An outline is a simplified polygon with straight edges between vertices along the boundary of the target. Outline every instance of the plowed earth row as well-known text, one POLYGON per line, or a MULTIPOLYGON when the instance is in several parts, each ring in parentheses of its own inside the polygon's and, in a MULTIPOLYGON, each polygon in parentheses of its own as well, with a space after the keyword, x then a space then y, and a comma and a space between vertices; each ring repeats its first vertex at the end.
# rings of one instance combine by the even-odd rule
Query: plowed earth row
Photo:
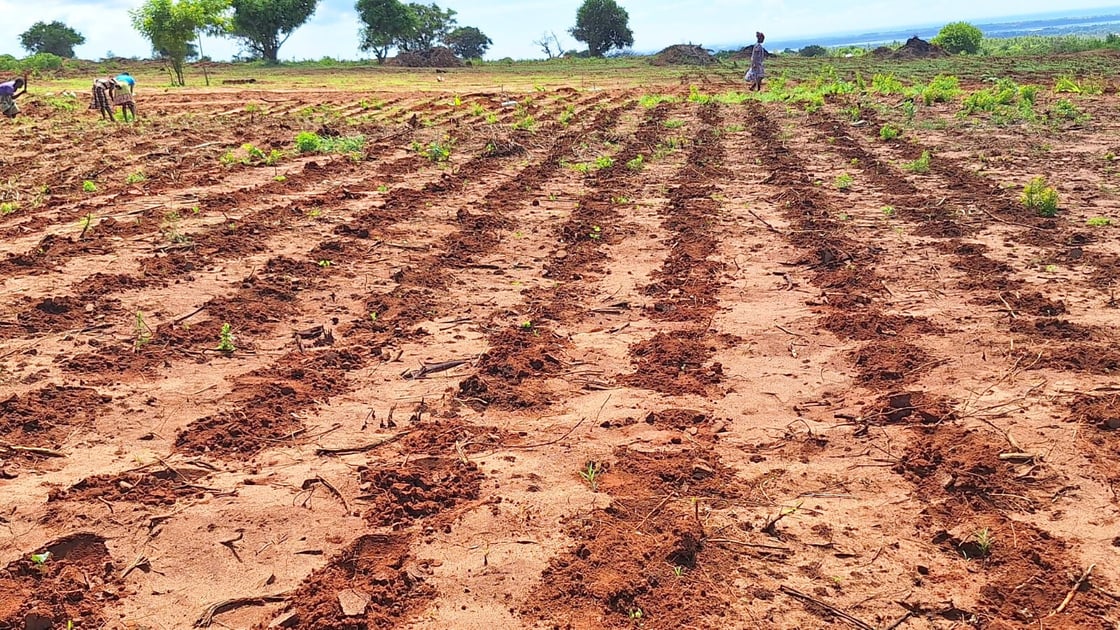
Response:
MULTIPOLYGON (((836 104, 809 115, 774 103, 638 105, 639 92, 540 92, 515 111, 498 95, 327 98, 296 92, 152 96, 144 108, 159 115, 140 127, 109 127, 54 116, 18 130, 0 172, 19 208, 0 223, 0 628, 179 628, 212 625, 241 628, 813 628, 1115 628, 1120 620, 1120 539, 1116 536, 1120 409, 1114 280, 1120 251, 1111 228, 1087 228, 1087 218, 1119 214, 1114 169, 1095 155, 1115 145, 1114 97, 1085 100, 1092 121, 1049 137, 1044 160, 1026 132, 990 137, 914 130, 897 142, 879 141, 876 114, 852 124, 836 104), (357 156, 296 154, 292 137, 303 130, 368 136, 357 156), (1064 191, 1058 219, 1034 217, 1018 204, 1016 188, 1039 174, 1064 191), (223 164, 221 157, 248 144, 287 152, 275 166, 223 164), (450 161, 434 162, 415 151, 435 143, 452 147, 450 161), (925 175, 901 168, 928 150, 935 156, 925 175), (219 351, 222 324, 229 324, 235 351, 219 351), (531 130, 509 130, 528 113, 537 121, 531 130)), ((949 108, 925 113, 952 122, 949 108)))

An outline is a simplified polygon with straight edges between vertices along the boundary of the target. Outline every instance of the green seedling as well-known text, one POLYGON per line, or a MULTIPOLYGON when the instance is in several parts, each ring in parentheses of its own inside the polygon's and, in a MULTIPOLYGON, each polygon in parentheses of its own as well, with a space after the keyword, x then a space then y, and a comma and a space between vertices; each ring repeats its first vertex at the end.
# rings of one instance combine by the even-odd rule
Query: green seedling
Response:
POLYGON ((31 554, 30 559, 34 564, 38 566, 42 566, 46 564, 50 559, 52 554, 48 551, 38 554, 31 554))
POLYGON ((843 173, 835 178, 834 185, 837 190, 846 191, 850 189, 854 182, 854 178, 851 174, 843 173))
POLYGON ((486 111, 480 103, 476 103, 472 105, 471 110, 472 115, 481 117, 485 115, 486 111))
POLYGON ((272 179, 275 181, 279 183, 283 183, 287 181, 287 177, 283 175, 277 175, 272 179))
POLYGON ((598 481, 603 471, 601 464, 597 462, 588 461, 584 469, 580 471, 580 475, 588 485, 592 492, 597 492, 598 481))
POLYGON ((667 120, 662 123, 666 129, 678 129, 684 127, 686 123, 684 120, 676 119, 667 120))
POLYGON ((16 202, 5 202, 0 204, 0 216, 4 216, 12 214, 16 212, 21 206, 16 202))
POLYGON ((306 214, 309 218, 313 219, 317 219, 322 216, 322 212, 321 208, 316 207, 308 210, 306 214))
POLYGON ((673 574, 679 578, 683 576, 685 570, 683 566, 675 566, 673 569, 673 574))
POLYGON ((559 121, 562 125, 567 126, 571 123, 575 116, 575 106, 569 104, 562 112, 559 117, 559 121))
POLYGON ((134 324, 134 352, 138 351, 144 346, 150 342, 152 338, 152 331, 145 320, 142 312, 138 310, 135 315, 134 324))
POLYGON ((1057 215, 1059 202, 1057 190, 1052 187, 1048 187, 1045 177, 1036 177, 1024 187, 1020 202, 1028 209, 1043 217, 1053 217, 1057 215))
POLYGON ((79 220, 79 226, 82 228, 80 233, 79 238, 82 238, 92 227, 93 216, 92 211, 79 220))
POLYGON ((919 158, 911 162, 904 164, 903 167, 906 171, 917 174, 924 174, 929 172, 930 168, 930 164, 932 157, 930 151, 923 151, 919 158))
POLYGON ((96 183, 90 180, 84 180, 82 186, 83 192, 90 193, 95 193, 98 189, 96 183))
POLYGON ((638 154, 636 157, 626 162, 626 166, 628 170, 636 172, 641 171, 644 167, 645 158, 642 154, 638 154))
POLYGON ((318 266, 322 268, 330 268, 334 263, 330 260, 322 259, 317 262, 318 266))
POLYGON ((383 185, 378 186, 376 190, 380 193, 386 193, 390 190, 388 186, 383 184, 383 185))
POLYGON ((602 235, 602 231, 601 227, 596 225, 595 227, 593 225, 588 237, 594 240, 599 240, 602 235))
POLYGON ((371 321, 371 322, 376 323, 378 319, 378 315, 376 312, 372 312, 369 314, 371 321))
POLYGON ((128 175, 126 179, 126 184, 131 185, 141 183, 147 180, 146 174, 142 171, 137 171, 128 175))
POLYGON ((534 325, 531 320, 526 320, 520 323, 519 328, 524 331, 534 331, 534 325))
POLYGON ((232 354, 236 349, 234 342, 234 334, 231 326, 228 322, 223 324, 220 333, 219 343, 216 349, 227 354, 232 354))
POLYGON ((892 206, 887 205, 883 207, 881 211, 885 217, 889 218, 894 217, 896 213, 896 209, 892 206))
POLYGON ((1097 217, 1092 217, 1087 221, 1087 225, 1094 227, 1104 227, 1112 225, 1112 220, 1107 217, 1099 216, 1097 217))

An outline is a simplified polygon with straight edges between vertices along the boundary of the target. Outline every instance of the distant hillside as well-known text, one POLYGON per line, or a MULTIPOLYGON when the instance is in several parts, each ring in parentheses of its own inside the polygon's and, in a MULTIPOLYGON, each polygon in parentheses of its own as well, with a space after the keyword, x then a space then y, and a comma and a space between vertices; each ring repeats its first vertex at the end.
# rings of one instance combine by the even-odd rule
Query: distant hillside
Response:
MULTIPOLYGON (((1120 32, 1120 7, 1106 9, 1025 16, 1014 16, 997 21, 973 22, 990 38, 1004 38, 1034 35, 1043 36, 1072 35, 1101 35, 1113 32, 1120 32)), ((777 33, 768 43, 769 50, 797 49, 814 44, 828 47, 847 46, 873 46, 904 41, 913 36, 929 39, 935 36, 944 24, 928 24, 877 32, 849 33, 791 38, 782 38, 777 33)), ((745 41, 712 47, 717 50, 737 50, 753 42, 745 41)))

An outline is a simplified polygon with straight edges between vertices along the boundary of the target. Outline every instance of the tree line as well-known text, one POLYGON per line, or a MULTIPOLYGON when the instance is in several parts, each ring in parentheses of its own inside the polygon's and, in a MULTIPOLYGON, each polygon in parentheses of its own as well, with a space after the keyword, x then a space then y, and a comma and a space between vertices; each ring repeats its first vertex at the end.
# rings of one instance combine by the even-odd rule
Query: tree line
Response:
MULTIPOLYGON (((238 41, 248 56, 277 64, 280 49, 292 34, 314 15, 320 0, 146 0, 141 6, 129 11, 132 26, 151 43, 154 54, 169 61, 176 81, 184 85, 183 66, 187 59, 201 54, 202 35, 228 37, 238 41)), ((360 49, 371 54, 382 64, 393 50, 401 52, 422 52, 441 45, 450 48, 455 55, 465 59, 481 58, 493 43, 478 27, 457 25, 456 11, 431 4, 393 0, 356 0, 355 6, 360 22, 360 49)), ((591 56, 602 56, 612 49, 633 46, 633 34, 628 25, 630 15, 613 0, 584 0, 576 15, 576 25, 568 31, 577 40, 585 43, 591 56)), ((86 42, 85 37, 63 22, 37 22, 20 36, 21 45, 31 53, 49 53, 66 58, 74 57, 74 48, 86 42)), ((556 46, 556 57, 565 53, 554 33, 537 42, 551 59, 554 55, 552 45, 556 46)))

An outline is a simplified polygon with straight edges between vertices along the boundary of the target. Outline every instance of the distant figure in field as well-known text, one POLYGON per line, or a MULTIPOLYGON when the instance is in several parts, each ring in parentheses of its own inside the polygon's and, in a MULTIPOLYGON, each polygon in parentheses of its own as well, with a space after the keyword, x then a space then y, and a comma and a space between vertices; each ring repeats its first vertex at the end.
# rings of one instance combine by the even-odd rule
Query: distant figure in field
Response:
POLYGON ((135 121, 136 115, 136 110, 134 100, 135 79, 127 72, 123 72, 114 78, 117 88, 114 93, 113 104, 121 107, 123 117, 125 121, 129 121, 129 114, 131 114, 131 120, 135 121))
POLYGON ((744 78, 749 85, 751 90, 756 91, 761 91, 763 79, 765 78, 764 63, 766 55, 766 51, 763 45, 766 36, 761 32, 756 32, 757 42, 754 46, 752 51, 750 68, 744 78))
POLYGON ((25 77, 15 79, 0 83, 0 113, 9 118, 13 118, 18 114, 19 109, 14 100, 27 92, 27 82, 25 77))
POLYGON ((112 102, 113 93, 117 86, 115 80, 111 78, 99 78, 94 80, 91 93, 92 97, 91 103, 89 109, 98 110, 103 120, 114 120, 114 114, 112 102))

